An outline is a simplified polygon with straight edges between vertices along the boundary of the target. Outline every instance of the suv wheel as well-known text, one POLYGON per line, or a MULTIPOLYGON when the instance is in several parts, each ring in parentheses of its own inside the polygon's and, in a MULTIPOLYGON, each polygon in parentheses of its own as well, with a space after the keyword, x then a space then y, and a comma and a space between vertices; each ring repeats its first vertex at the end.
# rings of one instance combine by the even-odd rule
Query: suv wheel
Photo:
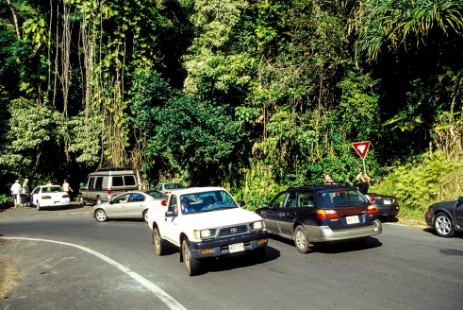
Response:
POLYGON ((301 253, 305 253, 309 252, 310 244, 310 243, 305 232, 303 227, 299 225, 299 226, 296 227, 294 234, 294 240, 297 250, 301 253))
POLYGON ((97 205, 102 203, 100 202, 102 202, 100 197, 97 197, 96 203, 97 205))

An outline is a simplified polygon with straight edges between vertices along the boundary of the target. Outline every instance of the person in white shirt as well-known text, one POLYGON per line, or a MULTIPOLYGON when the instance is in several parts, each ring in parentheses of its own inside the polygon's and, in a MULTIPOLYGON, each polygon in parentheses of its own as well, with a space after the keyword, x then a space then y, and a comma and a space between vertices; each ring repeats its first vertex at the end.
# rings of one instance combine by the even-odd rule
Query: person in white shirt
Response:
POLYGON ((69 183, 68 183, 66 179, 64 179, 62 186, 63 190, 68 193, 70 194, 70 192, 73 192, 72 188, 71 188, 69 183))
POLYGON ((14 204, 14 208, 17 208, 19 200, 20 190, 21 192, 21 186, 19 182, 19 180, 16 180, 14 184, 12 185, 10 189, 12 197, 13 197, 14 204))

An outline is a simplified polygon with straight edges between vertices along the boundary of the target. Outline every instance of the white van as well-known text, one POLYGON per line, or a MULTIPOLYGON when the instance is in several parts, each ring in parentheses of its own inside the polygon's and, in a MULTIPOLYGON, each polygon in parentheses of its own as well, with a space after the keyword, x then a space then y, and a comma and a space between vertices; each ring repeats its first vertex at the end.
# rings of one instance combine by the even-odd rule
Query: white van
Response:
POLYGON ((88 175, 85 182, 81 184, 79 191, 80 195, 80 202, 81 206, 85 206, 87 203, 94 204, 98 204, 102 202, 106 202, 111 200, 111 198, 128 191, 134 190, 138 190, 139 186, 133 170, 120 168, 102 168, 88 175))

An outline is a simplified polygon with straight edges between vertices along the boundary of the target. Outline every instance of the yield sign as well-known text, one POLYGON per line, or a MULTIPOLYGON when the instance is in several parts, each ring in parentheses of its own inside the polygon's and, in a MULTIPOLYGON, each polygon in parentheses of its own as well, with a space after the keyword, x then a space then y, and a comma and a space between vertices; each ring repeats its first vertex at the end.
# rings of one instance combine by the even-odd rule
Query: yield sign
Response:
POLYGON ((352 145, 358 154, 362 159, 364 159, 367 153, 368 149, 370 145, 370 141, 364 141, 362 142, 358 142, 352 143, 352 145))

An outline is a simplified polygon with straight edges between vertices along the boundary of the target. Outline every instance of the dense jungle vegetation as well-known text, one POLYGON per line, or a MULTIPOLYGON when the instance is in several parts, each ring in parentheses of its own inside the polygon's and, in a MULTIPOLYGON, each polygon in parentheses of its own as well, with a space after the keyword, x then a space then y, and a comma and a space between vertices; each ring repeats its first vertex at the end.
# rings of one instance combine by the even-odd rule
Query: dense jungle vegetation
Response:
POLYGON ((179 180, 191 185, 220 185, 228 188, 252 210, 287 185, 320 182, 328 170, 337 182, 351 182, 364 165, 352 146, 353 142, 372 141, 365 160, 367 173, 372 177, 375 190, 397 195, 405 212, 420 215, 430 201, 453 199, 461 194, 463 113, 463 1, 457 0, 139 0, 0 0, 0 163, 1 193, 7 194, 13 179, 29 177, 33 186, 50 179, 58 183, 67 177, 75 190, 88 172, 107 166, 131 166, 136 172, 146 188, 162 180, 179 180))

